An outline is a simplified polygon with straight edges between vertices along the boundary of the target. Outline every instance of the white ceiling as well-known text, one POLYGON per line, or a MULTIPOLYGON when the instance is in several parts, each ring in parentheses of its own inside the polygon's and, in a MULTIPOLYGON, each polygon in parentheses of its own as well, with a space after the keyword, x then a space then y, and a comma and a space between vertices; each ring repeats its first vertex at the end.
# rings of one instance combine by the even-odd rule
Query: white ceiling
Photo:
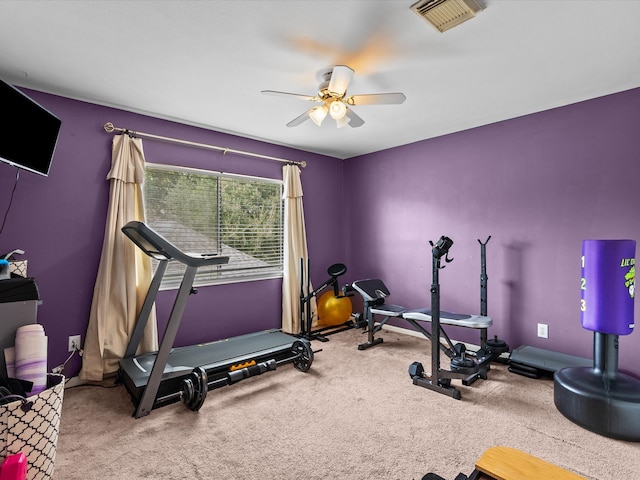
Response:
MULTIPOLYGON (((442 34, 409 9, 414 0, 273 0, 191 1, 152 0, 140 1, 1 1, 0 6, 0 78, 16 85, 168 119, 336 157, 348 158, 633 88, 640 87, 640 0, 480 0, 484 8, 475 18, 442 34), (285 124, 312 106, 304 101, 261 94, 264 89, 315 95, 320 81, 319 74, 337 64, 347 64, 356 71, 347 94, 402 92, 408 97, 404 104, 352 107, 366 122, 362 127, 337 129, 328 118, 320 128, 309 121, 290 129, 285 124)), ((118 125, 135 130, 137 125, 118 125)))

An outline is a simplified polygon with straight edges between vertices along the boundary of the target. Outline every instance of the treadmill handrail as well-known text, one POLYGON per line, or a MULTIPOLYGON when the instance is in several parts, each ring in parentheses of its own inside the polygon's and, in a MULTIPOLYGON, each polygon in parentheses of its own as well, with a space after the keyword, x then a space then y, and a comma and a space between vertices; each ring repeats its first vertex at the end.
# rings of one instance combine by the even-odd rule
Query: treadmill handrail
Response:
POLYGON ((145 253, 151 257, 161 261, 175 260, 188 266, 198 267, 212 265, 227 264, 229 261, 229 257, 206 253, 198 254, 193 254, 184 252, 141 221, 131 221, 122 227, 122 232, 132 241, 145 253))

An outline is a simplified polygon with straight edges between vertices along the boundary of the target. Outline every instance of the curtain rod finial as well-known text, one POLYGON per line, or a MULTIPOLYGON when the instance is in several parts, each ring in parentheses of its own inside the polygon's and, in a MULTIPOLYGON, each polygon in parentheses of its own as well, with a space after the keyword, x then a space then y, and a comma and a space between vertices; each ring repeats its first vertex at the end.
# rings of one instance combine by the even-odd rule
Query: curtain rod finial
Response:
POLYGON ((112 133, 115 129, 114 125, 110 122, 106 122, 103 127, 106 132, 108 133, 112 133))

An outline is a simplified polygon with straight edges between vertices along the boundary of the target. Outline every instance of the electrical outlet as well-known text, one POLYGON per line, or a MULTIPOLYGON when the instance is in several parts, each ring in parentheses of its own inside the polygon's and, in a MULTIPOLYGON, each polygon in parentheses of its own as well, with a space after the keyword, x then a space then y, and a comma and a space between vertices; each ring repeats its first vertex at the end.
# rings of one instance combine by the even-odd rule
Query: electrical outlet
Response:
POLYGON ((69 336, 68 339, 68 352, 73 352, 81 349, 81 335, 75 335, 73 336, 69 336))
POLYGON ((543 338, 548 338, 548 325, 546 324, 538 323, 537 326, 537 333, 538 337, 543 338))

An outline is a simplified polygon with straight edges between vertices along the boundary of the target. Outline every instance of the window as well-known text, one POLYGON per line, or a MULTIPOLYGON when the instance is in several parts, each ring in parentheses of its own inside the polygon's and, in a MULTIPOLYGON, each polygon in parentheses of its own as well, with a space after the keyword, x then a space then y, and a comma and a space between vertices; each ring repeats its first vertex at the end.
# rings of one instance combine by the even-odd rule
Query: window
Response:
MULTIPOLYGON (((283 265, 283 235, 284 213, 282 196, 283 184, 281 180, 266 179, 165 165, 147 164, 145 169, 144 198, 148 225, 169 241, 185 252, 215 253, 230 257, 228 264, 200 268, 194 282, 196 286, 269 278, 281 277, 283 265)), ((170 262, 161 285, 162 289, 177 288, 180 283, 185 267, 177 262, 170 262)))

